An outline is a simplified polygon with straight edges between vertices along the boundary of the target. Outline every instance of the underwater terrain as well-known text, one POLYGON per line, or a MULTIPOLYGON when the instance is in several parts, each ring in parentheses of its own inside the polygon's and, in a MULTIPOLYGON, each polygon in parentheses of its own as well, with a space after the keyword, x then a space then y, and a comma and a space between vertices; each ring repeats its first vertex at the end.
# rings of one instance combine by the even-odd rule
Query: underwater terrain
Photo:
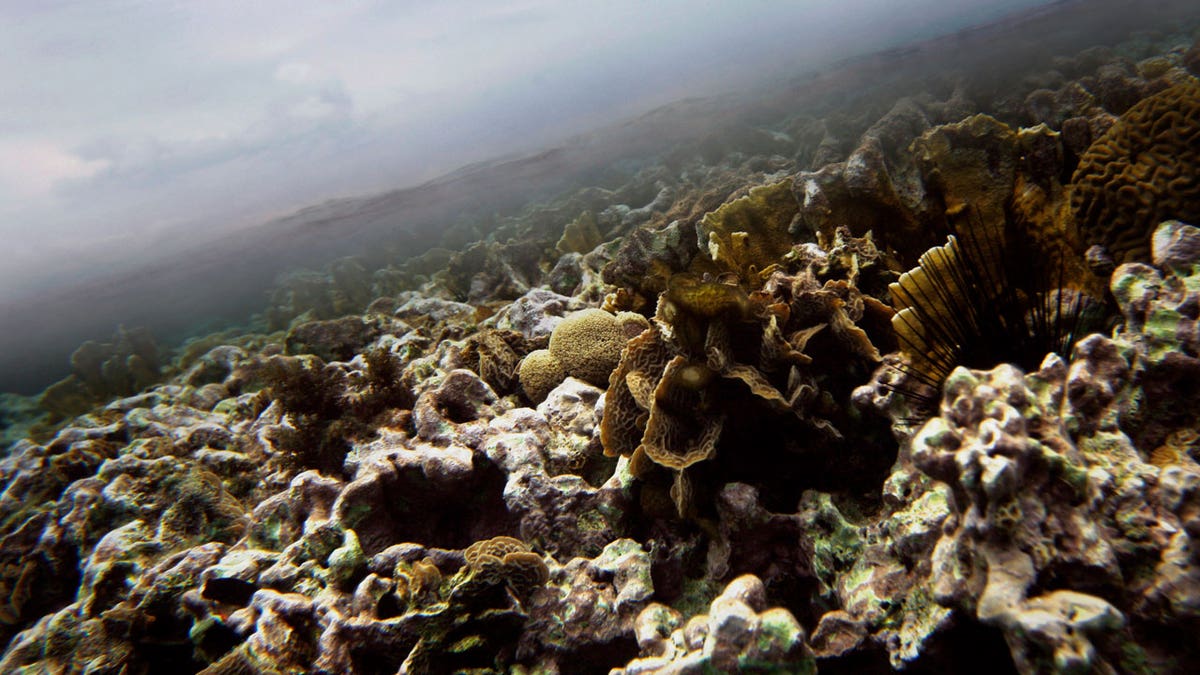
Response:
MULTIPOLYGON (((35 396, 0 399, 0 643, 1 673, 892 673, 1200 673, 1200 227, 1200 17, 1029 60, 1016 72, 931 67, 919 48, 842 65, 839 77, 912 63, 869 85, 833 89, 800 112, 772 105, 717 132, 608 169, 537 200, 442 224, 416 255, 347 257, 279 277, 266 307, 245 324, 168 346, 140 327, 81 345, 70 358, 72 373, 35 396)), ((1006 47, 978 34, 977 55, 1006 47)))

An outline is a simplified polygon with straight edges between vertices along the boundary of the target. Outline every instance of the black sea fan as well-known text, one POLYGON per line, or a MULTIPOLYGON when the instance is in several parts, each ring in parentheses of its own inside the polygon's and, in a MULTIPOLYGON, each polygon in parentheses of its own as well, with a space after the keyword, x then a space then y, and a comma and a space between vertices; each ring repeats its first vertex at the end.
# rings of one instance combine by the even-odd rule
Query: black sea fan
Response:
POLYGON ((922 418, 934 411, 943 381, 956 366, 983 369, 1010 362, 1026 370, 1036 369, 1049 352, 1067 357, 1075 339, 1101 326, 1105 315, 1103 305, 1071 285, 1066 272, 1066 253, 1044 247, 1030 237, 1024 224, 1012 219, 988 226, 976 215, 971 226, 955 227, 946 244, 929 250, 919 258, 918 265, 889 287, 897 313, 892 320, 906 362, 898 367, 904 377, 892 388, 916 404, 916 415, 922 418))

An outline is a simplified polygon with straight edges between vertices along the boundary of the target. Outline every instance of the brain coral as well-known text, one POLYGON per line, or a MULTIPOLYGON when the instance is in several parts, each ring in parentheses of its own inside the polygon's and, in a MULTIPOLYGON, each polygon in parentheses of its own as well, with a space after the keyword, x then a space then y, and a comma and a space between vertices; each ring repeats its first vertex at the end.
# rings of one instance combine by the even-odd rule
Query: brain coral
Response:
POLYGON ((1071 206, 1081 232, 1088 243, 1105 247, 1116 263, 1148 260, 1150 234, 1160 222, 1175 218, 1191 222, 1200 221, 1200 85, 1194 81, 1176 85, 1143 100, 1131 108, 1083 154, 1072 181, 1071 206))
MULTIPOLYGON (((562 365, 566 373, 600 387, 607 387, 609 376, 619 362, 622 350, 629 336, 622 323, 630 318, 620 318, 602 310, 593 308, 574 313, 564 319, 553 331, 549 343, 549 351, 562 365)), ((643 318, 642 329, 646 325, 643 318)))
POLYGON ((600 309, 591 308, 576 312, 565 318, 551 333, 548 350, 534 350, 521 362, 518 377, 527 397, 535 403, 539 403, 569 375, 599 387, 607 387, 610 373, 616 368, 628 339, 641 333, 650 324, 643 316, 629 312, 620 312, 615 315, 600 309))
POLYGON ((540 402, 546 398, 550 391, 565 379, 566 375, 560 362, 547 349, 540 349, 529 353, 520 364, 519 375, 520 384, 525 394, 531 401, 540 402))

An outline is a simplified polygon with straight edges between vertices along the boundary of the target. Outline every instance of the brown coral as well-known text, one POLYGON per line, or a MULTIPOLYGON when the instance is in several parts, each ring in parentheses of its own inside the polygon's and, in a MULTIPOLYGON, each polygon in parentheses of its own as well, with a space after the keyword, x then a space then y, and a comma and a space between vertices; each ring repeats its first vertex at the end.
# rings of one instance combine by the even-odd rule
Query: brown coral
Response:
POLYGON ((159 348, 148 329, 141 327, 127 329, 122 326, 118 328, 110 342, 100 343, 92 341, 85 341, 70 357, 72 374, 48 387, 39 398, 38 405, 49 413, 48 422, 54 424, 83 413, 98 404, 114 397, 132 395, 159 381, 162 377, 159 348))
POLYGON ((492 585, 508 584, 519 597, 532 589, 545 583, 548 578, 548 570, 541 556, 531 551, 526 543, 516 538, 505 536, 498 536, 490 539, 475 542, 462 552, 470 573, 485 578, 492 585))
POLYGON ((568 315, 551 333, 548 349, 532 351, 519 365, 519 380, 526 395, 533 403, 539 403, 569 375, 599 387, 605 386, 618 363, 627 340, 641 333, 649 324, 643 316, 629 312, 619 312, 615 315, 600 309, 590 308, 568 315))
POLYGON ((656 384, 672 355, 657 328, 653 326, 627 343, 618 368, 611 374, 609 387, 605 395, 605 407, 599 434, 607 456, 632 455, 638 447, 646 422, 656 384))
POLYGON ((1072 179, 1071 204, 1077 224, 1088 244, 1104 246, 1115 263, 1149 260, 1150 235, 1159 223, 1174 218, 1189 221, 1200 220, 1200 84, 1191 82, 1176 85, 1143 100, 1124 113, 1114 125, 1085 152, 1072 179))
POLYGON ((464 361, 479 374, 481 378, 499 394, 504 395, 515 391, 517 385, 522 357, 530 348, 531 342, 515 331, 507 330, 484 329, 468 338, 462 356, 464 361))
POLYGON ((562 235, 556 245, 556 250, 564 254, 573 252, 582 253, 588 253, 604 240, 600 233, 594 213, 589 210, 584 212, 565 227, 562 235))
POLYGON ((566 378, 566 373, 561 364, 548 349, 540 349, 529 353, 521 362, 519 368, 519 379, 521 387, 526 397, 532 402, 539 403, 544 400, 549 393, 566 378))
POLYGON ((890 310, 866 297, 846 279, 824 278, 875 265, 870 239, 856 239, 835 260, 812 244, 766 265, 772 270, 754 281, 762 289, 749 292, 731 271, 718 278, 688 272, 674 275, 661 296, 653 327, 628 343, 606 395, 600 438, 608 455, 628 455, 632 475, 654 482, 655 477, 672 476, 670 496, 679 515, 695 513, 694 493, 712 490, 712 478, 729 470, 744 471, 758 462, 754 448, 780 444, 795 448, 793 458, 775 463, 770 478, 784 501, 794 499, 795 476, 817 473, 828 445, 844 442, 845 416, 833 402, 848 392, 847 382, 865 374, 864 366, 880 360, 876 340, 888 341, 890 310), (725 424, 726 419, 765 414, 753 430, 725 424), (718 447, 723 444, 740 449, 725 459, 718 447))
POLYGON ((697 261, 712 262, 719 271, 734 273, 744 282, 756 287, 761 281, 763 272, 791 250, 792 242, 788 228, 800 209, 792 192, 792 181, 786 180, 778 183, 754 188, 745 196, 730 202, 707 214, 696 227, 702 249, 707 255, 707 259, 700 257, 697 261))

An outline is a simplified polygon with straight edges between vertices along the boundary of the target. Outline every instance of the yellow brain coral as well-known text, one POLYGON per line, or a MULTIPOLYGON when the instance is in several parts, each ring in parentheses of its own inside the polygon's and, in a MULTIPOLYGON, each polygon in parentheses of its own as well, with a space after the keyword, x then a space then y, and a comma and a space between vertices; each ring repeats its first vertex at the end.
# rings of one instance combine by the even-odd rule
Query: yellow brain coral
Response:
POLYGON ((547 349, 540 349, 529 353, 520 363, 518 377, 522 388, 528 398, 535 403, 539 403, 544 400, 551 390, 563 381, 566 375, 560 362, 547 349))
POLYGON ((1176 85, 1143 100, 1131 108, 1085 152, 1072 179, 1071 207, 1086 243, 1104 246, 1116 263, 1148 259, 1150 235, 1160 222, 1174 219, 1200 223, 1200 83, 1191 82, 1176 85))
POLYGON ((610 375, 617 365, 629 335, 624 325, 626 321, 637 321, 623 317, 619 317, 599 309, 586 309, 567 316, 552 332, 549 344, 549 352, 561 363, 565 373, 599 387, 606 387, 610 375))
POLYGON ((610 374, 616 367, 628 339, 638 335, 650 325, 643 316, 629 312, 620 312, 615 315, 599 309, 586 309, 567 316, 552 332, 548 350, 536 350, 527 355, 520 365, 518 377, 526 396, 535 403, 539 403, 569 375, 599 387, 607 387, 610 374))

